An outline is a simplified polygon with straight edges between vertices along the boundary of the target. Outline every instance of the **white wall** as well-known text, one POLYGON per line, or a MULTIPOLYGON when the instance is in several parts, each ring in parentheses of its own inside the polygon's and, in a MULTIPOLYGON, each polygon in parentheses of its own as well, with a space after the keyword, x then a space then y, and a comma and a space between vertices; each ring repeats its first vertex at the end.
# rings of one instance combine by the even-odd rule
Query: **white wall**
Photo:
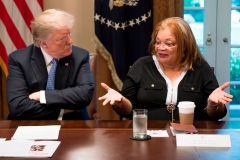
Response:
POLYGON ((87 49, 90 53, 92 52, 96 52, 95 46, 94 45, 91 41, 91 39, 94 33, 94 18, 93 20, 94 14, 94 0, 43 0, 44 7, 44 10, 52 8, 65 10, 66 11, 75 16, 75 24, 72 31, 72 36, 74 43, 74 45, 87 49))

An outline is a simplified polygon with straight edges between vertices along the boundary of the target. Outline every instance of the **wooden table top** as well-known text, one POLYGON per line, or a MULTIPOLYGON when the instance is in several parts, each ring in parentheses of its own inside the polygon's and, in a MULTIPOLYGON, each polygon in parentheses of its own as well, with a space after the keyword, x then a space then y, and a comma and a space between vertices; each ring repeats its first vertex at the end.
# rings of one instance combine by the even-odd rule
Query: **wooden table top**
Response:
MULTIPOLYGON (((167 130, 169 137, 153 137, 149 140, 143 141, 132 140, 128 137, 132 134, 132 121, 130 120, 119 121, 113 120, 91 121, 84 121, 68 120, 69 121, 46 120, 32 121, 18 120, 13 121, 3 120, 0 123, 0 138, 7 138, 8 140, 12 137, 18 126, 28 126, 51 125, 61 125, 61 127, 58 140, 62 142, 61 143, 52 157, 43 159, 62 160, 76 160, 80 159, 93 160, 151 160, 159 159, 164 160, 197 160, 201 159, 206 160, 219 159, 230 160, 240 159, 240 155, 239 151, 240 147, 240 122, 228 121, 221 121, 217 122, 213 121, 198 121, 194 122, 195 127, 197 128, 200 134, 226 134, 230 135, 232 148, 202 147, 176 147, 176 137, 172 135, 169 129, 169 121, 148 121, 148 129, 162 129, 167 130)), ((29 158, 4 158, 9 160, 12 159, 31 159, 29 158)))

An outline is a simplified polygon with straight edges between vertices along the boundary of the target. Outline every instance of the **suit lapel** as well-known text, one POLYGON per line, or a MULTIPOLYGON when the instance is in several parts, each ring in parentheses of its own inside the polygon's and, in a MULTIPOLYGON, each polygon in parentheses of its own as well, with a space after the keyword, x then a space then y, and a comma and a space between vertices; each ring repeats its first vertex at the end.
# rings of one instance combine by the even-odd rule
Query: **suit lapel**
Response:
POLYGON ((57 66, 55 78, 55 89, 62 89, 66 88, 66 85, 71 66, 71 54, 70 56, 60 59, 57 66))
POLYGON ((46 86, 47 80, 48 75, 45 62, 43 55, 40 48, 34 46, 33 49, 33 53, 31 59, 31 65, 33 69, 34 73, 39 84, 39 89, 41 90, 45 90, 46 86))

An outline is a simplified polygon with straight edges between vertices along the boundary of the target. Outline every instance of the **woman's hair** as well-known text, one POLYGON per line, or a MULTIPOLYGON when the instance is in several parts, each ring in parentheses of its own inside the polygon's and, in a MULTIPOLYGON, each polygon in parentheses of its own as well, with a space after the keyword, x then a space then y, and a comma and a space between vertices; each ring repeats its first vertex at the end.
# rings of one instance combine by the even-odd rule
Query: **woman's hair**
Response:
POLYGON ((72 29, 73 26, 75 21, 74 16, 64 11, 55 9, 48 9, 41 13, 35 20, 31 22, 31 26, 32 30, 34 45, 38 47, 39 47, 39 40, 45 40, 49 38, 53 32, 55 32, 58 30, 66 28, 71 29, 72 29))
POLYGON ((182 67, 188 66, 186 69, 188 70, 193 69, 193 65, 196 65, 200 63, 200 61, 204 59, 199 49, 194 36, 190 27, 187 23, 186 21, 179 17, 173 17, 165 19, 158 23, 153 32, 151 37, 151 41, 149 47, 149 52, 153 55, 155 55, 155 43, 157 35, 160 29, 169 28, 174 36, 176 40, 177 49, 177 53, 179 60, 179 66, 182 67))

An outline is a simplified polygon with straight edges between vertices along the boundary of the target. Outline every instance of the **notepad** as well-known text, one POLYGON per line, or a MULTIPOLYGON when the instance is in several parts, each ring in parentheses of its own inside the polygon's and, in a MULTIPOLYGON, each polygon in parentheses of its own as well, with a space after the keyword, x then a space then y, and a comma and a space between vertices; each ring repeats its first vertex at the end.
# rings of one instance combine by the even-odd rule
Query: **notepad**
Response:
POLYGON ((198 132, 194 125, 181 124, 177 123, 171 123, 170 129, 174 137, 175 136, 177 135, 175 134, 197 134, 198 132))

